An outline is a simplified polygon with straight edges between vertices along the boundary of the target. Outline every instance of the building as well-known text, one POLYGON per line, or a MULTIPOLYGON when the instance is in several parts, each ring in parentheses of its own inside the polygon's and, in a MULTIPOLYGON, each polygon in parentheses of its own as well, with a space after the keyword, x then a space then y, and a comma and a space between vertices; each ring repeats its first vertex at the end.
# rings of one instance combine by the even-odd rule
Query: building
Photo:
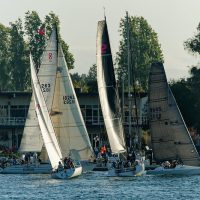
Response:
MULTIPOLYGON (((0 145, 5 146, 11 148, 17 148, 20 146, 20 142, 22 137, 24 125, 25 123, 31 97, 32 94, 29 92, 0 92, 0 145)), ((82 93, 78 90, 76 91, 82 113, 89 135, 91 142, 93 147, 97 146, 97 147, 108 143, 106 131, 104 124, 101 108, 99 100, 98 93, 82 93)), ((140 108, 138 111, 140 118, 139 123, 140 127, 148 125, 145 100, 142 98, 144 95, 137 99, 137 102, 140 108)), ((128 123, 128 101, 127 94, 125 94, 124 107, 124 121, 125 131, 127 131, 128 123)), ((132 127, 136 126, 136 117, 134 116, 135 110, 133 105, 132 113, 132 117, 131 119, 132 123, 132 127)))

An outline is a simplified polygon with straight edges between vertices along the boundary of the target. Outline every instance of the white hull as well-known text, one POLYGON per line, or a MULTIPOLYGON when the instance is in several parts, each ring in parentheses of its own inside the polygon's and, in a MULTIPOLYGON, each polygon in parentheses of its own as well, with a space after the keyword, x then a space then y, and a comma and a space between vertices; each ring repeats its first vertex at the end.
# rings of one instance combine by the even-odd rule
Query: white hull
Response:
POLYGON ((117 176, 122 177, 131 177, 140 176, 146 173, 144 163, 140 163, 142 164, 139 164, 134 167, 123 168, 115 169, 117 168, 112 168, 108 169, 108 176, 115 177, 117 176))
POLYGON ((50 174, 52 169, 52 168, 50 164, 24 164, 22 165, 14 165, 8 166, 4 168, 0 168, 0 173, 3 174, 50 174))
POLYGON ((148 169, 147 174, 156 175, 200 175, 200 167, 191 166, 183 165, 178 165, 174 168, 167 168, 161 167, 161 166, 156 168, 153 170, 149 170, 148 169))
POLYGON ((60 171, 53 171, 51 175, 53 177, 51 178, 58 179, 68 179, 80 176, 82 173, 82 167, 80 166, 77 167, 68 169, 64 169, 60 171))

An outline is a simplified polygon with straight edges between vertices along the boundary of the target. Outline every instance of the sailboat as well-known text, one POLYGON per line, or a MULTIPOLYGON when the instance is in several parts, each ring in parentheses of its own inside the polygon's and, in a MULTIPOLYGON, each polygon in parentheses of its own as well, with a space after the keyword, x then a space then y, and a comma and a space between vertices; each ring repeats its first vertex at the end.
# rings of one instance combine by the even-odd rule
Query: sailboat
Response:
POLYGON ((138 176, 144 173, 144 165, 138 160, 133 164, 135 165, 131 165, 126 158, 127 153, 122 122, 121 117, 121 112, 118 93, 118 90, 115 78, 113 63, 110 45, 106 19, 98 22, 97 35, 97 78, 98 88, 100 100, 104 121, 106 128, 109 141, 112 153, 113 154, 117 154, 118 156, 117 162, 110 166, 108 170, 108 176, 138 176))
POLYGON ((147 171, 147 174, 160 174, 187 175, 200 174, 200 160, 199 156, 189 132, 171 90, 168 84, 163 64, 158 62, 152 64, 150 71, 149 80, 149 116, 150 129, 152 141, 153 157, 157 163, 162 163, 162 165, 152 170, 147 171))
MULTIPOLYGON (((51 172, 52 168, 47 155, 45 148, 43 148, 44 145, 38 121, 35 110, 34 95, 33 92, 31 99, 23 133, 20 146, 18 151, 22 154, 29 154, 34 152, 40 154, 40 158, 43 162, 38 162, 38 158, 28 163, 24 162, 24 164, 19 163, 12 165, 12 164, 8 166, 4 166, 0 172, 0 173, 13 174, 48 174, 51 172)), ((53 88, 55 87, 55 83, 57 67, 58 59, 57 53, 58 45, 58 37, 56 28, 54 28, 48 41, 46 47, 43 52, 40 68, 37 75, 40 81, 45 100, 47 104, 48 109, 50 110, 52 105, 53 100, 54 92, 53 88)))
POLYGON ((50 115, 51 115, 52 122, 60 145, 63 157, 70 157, 76 160, 80 161, 84 171, 89 171, 93 169, 94 165, 93 158, 94 160, 94 154, 93 149, 91 145, 88 133, 83 119, 78 101, 71 79, 67 66, 63 52, 60 43, 58 46, 58 65, 55 83, 55 92, 52 106, 50 115))
POLYGON ((40 128, 43 138, 46 149, 53 169, 52 174, 52 178, 65 179, 75 177, 81 175, 82 171, 82 168, 80 164, 74 164, 73 167, 68 168, 64 168, 63 158, 59 144, 57 140, 52 121, 50 117, 50 113, 47 107, 43 94, 39 80, 36 74, 36 72, 33 63, 32 58, 30 55, 31 76, 33 89, 35 104, 37 116, 40 128))

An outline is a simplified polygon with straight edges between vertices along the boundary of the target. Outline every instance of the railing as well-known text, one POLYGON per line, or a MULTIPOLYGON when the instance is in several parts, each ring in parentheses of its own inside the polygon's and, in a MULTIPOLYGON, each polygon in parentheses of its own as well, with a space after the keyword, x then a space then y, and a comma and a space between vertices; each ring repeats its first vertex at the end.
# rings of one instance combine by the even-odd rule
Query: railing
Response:
MULTIPOLYGON (((99 117, 99 120, 98 118, 93 116, 94 117, 90 116, 86 116, 86 120, 84 117, 84 122, 85 120, 86 125, 102 125, 104 124, 103 117, 99 117)), ((147 117, 141 117, 141 120, 139 117, 138 122, 138 123, 140 126, 144 126, 148 125, 148 121, 147 117)), ((131 124, 134 126, 138 125, 137 124, 136 118, 134 117, 132 117, 131 120, 131 124)), ((123 125, 124 123, 124 125, 128 125, 129 124, 128 121, 128 116, 125 116, 124 119, 123 125)))
POLYGON ((0 125, 3 126, 23 126, 25 124, 26 118, 22 117, 0 117, 0 125))
MULTIPOLYGON (((3 126, 23 126, 25 124, 26 118, 22 117, 0 117, 0 125, 3 126)), ((103 117, 96 118, 98 117, 87 116, 86 119, 84 118, 86 125, 102 125, 104 124, 103 117)), ((143 117, 140 121, 140 118, 138 121, 140 126, 141 125, 147 125, 148 123, 148 119, 143 117)), ((137 125, 136 118, 132 118, 131 121, 133 126, 136 125, 137 125)), ((124 119, 124 125, 128 125, 128 117, 127 115, 124 119)))

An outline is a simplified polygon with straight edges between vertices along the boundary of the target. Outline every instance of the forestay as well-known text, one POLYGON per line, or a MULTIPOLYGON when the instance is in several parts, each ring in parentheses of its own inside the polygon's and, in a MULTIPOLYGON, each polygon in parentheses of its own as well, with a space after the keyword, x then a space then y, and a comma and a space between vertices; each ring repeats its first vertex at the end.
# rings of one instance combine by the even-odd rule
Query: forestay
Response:
POLYGON ((120 153, 125 152, 125 145, 124 136, 121 117, 121 112, 118 94, 118 91, 115 78, 113 63, 110 46, 106 20, 98 22, 97 35, 97 76, 98 88, 101 106, 104 120, 106 128, 111 149, 113 153, 120 153))
POLYGON ((184 121, 174 97, 169 87, 165 73, 164 68, 162 63, 154 63, 151 67, 149 79, 149 97, 150 125, 150 129, 152 140, 152 145, 155 161, 160 162, 167 160, 173 160, 178 159, 182 161, 185 165, 198 166, 200 165, 198 153, 195 147, 184 121))

